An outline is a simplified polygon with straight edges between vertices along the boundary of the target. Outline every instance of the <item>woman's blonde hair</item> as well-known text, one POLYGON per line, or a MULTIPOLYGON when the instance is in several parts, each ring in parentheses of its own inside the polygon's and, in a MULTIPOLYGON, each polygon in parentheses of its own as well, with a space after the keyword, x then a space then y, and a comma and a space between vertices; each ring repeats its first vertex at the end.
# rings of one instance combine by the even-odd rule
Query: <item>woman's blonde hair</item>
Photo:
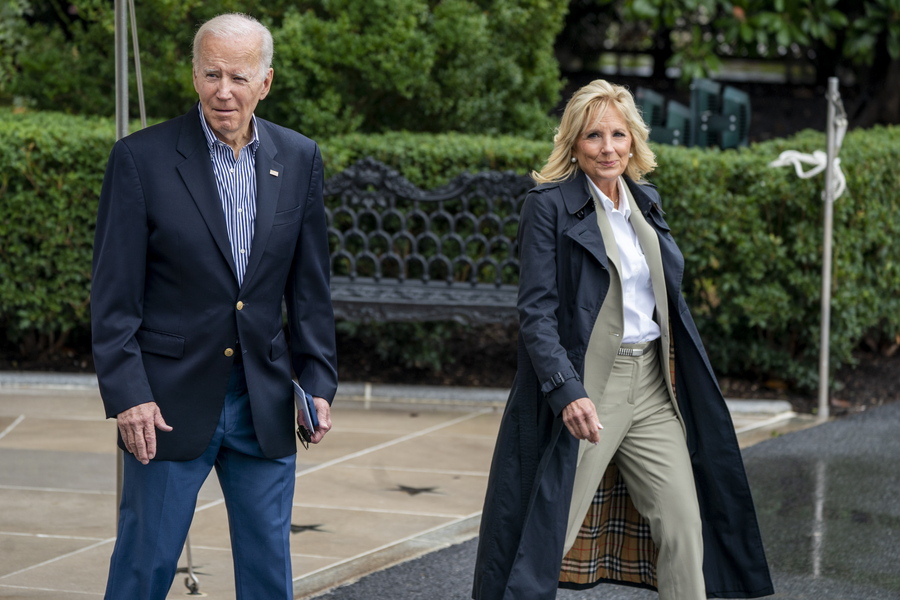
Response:
POLYGON ((575 147, 581 135, 596 119, 601 118, 611 104, 616 106, 625 119, 632 138, 631 156, 624 173, 636 182, 640 183, 644 175, 650 173, 656 166, 655 156, 647 142, 649 130, 644 122, 631 93, 627 88, 609 83, 598 79, 586 85, 573 94, 566 106, 560 124, 554 137, 554 147, 545 165, 539 172, 533 171, 530 176, 538 183, 560 182, 571 177, 580 170, 578 164, 571 161, 575 147))

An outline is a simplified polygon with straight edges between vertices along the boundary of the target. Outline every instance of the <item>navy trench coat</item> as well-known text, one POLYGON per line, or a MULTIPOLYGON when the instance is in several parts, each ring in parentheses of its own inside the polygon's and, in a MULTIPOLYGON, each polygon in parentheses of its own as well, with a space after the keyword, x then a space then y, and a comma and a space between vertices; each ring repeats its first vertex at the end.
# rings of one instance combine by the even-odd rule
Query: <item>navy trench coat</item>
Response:
MULTIPOLYGON (((496 443, 482 519, 473 590, 475 600, 550 600, 556 597, 579 442, 568 432, 560 416, 565 405, 587 395, 583 386, 584 358, 594 323, 609 288, 610 276, 604 244, 594 218, 584 218, 594 210, 585 175, 580 173, 564 182, 536 186, 528 195, 523 206, 519 234, 519 249, 522 266, 519 294, 520 327, 517 372, 496 443)), ((687 437, 703 523, 705 581, 708 598, 753 598, 774 593, 748 484, 732 421, 692 318, 681 293, 684 260, 663 217, 658 191, 650 185, 639 185, 625 177, 637 206, 658 234, 665 276, 675 357, 676 395, 687 437)))

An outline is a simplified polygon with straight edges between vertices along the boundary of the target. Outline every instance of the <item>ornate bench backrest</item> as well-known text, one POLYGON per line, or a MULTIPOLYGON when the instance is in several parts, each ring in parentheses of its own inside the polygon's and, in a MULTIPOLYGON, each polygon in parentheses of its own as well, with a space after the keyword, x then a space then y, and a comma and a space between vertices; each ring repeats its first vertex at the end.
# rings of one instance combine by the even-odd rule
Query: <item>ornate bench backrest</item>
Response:
POLYGON ((347 319, 404 320, 452 319, 472 322, 513 320, 518 270, 516 239, 520 208, 525 195, 534 184, 529 177, 509 172, 462 173, 444 186, 429 192, 418 189, 394 170, 368 157, 329 179, 325 184, 326 214, 331 255, 332 295, 338 317, 347 319))

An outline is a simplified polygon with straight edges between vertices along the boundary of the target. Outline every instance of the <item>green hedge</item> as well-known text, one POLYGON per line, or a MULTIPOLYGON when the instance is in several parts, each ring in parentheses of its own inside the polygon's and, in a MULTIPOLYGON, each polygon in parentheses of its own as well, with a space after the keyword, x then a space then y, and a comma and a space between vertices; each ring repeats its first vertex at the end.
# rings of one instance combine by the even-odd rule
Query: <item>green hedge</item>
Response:
MULTIPOLYGON (((790 167, 771 168, 767 165, 786 149, 808 152, 825 149, 825 135, 807 131, 795 137, 761 144, 740 151, 688 150, 670 147, 657 147, 660 168, 652 179, 660 188, 668 218, 687 262, 683 287, 716 368, 723 373, 751 373, 782 378, 811 390, 816 385, 819 354, 824 174, 801 180, 790 167)), ((851 132, 846 136, 840 154, 841 166, 847 180, 847 190, 834 206, 831 348, 832 366, 852 362, 852 352, 867 333, 893 340, 900 327, 900 221, 896 218, 900 185, 900 127, 851 132)))
MULTIPOLYGON (((542 165, 552 148, 552 142, 540 142, 509 136, 478 136, 454 133, 430 134, 392 132, 378 135, 351 134, 323 141, 322 150, 327 176, 337 173, 357 161, 370 156, 397 170, 414 184, 424 189, 432 189, 446 183, 455 176, 465 171, 475 172, 485 170, 514 171, 525 173, 542 165)), ((553 131, 548 131, 547 138, 552 139, 553 131)))
POLYGON ((19 114, 6 110, 0 113, 0 269, 0 329, 10 343, 19 345, 22 353, 28 355, 59 348, 73 330, 86 327, 89 320, 89 296, 92 246, 97 203, 106 157, 115 138, 115 127, 109 119, 72 118, 50 113, 19 114))
MULTIPOLYGON (((822 175, 804 181, 790 168, 770 168, 767 164, 788 148, 808 152, 825 148, 824 135, 808 131, 791 139, 768 142, 735 152, 656 146, 660 166, 651 179, 662 192, 666 214, 686 259, 684 290, 717 370, 723 374, 749 373, 780 377, 806 388, 815 386, 817 369, 822 235, 822 175)), ((69 332, 87 328, 91 249, 96 201, 114 131, 110 121, 41 113, 16 114, 0 110, 0 303, 0 325, 8 340, 30 353, 58 346, 69 332)), ((900 183, 900 127, 850 132, 843 143, 841 158, 849 189, 835 204, 832 366, 852 361, 852 351, 866 335, 892 340, 900 329, 900 220, 895 219, 900 183)), ((327 177, 365 156, 372 156, 403 172, 415 184, 426 189, 440 185, 464 170, 511 169, 523 173, 540 166, 550 149, 549 131, 546 143, 506 137, 393 133, 376 136, 350 135, 321 141, 327 177)))

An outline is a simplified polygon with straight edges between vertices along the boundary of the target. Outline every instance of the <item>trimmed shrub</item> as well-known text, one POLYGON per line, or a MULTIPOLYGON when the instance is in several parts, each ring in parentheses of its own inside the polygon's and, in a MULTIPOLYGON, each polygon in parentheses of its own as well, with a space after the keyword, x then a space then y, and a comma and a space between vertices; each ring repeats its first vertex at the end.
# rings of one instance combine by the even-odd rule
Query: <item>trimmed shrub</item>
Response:
POLYGON ((98 197, 107 155, 115 136, 115 127, 109 119, 69 118, 49 113, 16 114, 0 110, 0 266, 0 325, 8 341, 19 346, 24 356, 59 348, 73 329, 86 327, 89 320, 89 298, 93 236, 98 197))
MULTIPOLYGON (((767 142, 737 151, 699 150, 657 146, 659 168, 652 178, 659 187, 672 229, 686 259, 684 290, 713 363, 721 373, 777 376, 809 390, 816 386, 820 328, 824 174, 801 180, 790 167, 769 168, 768 163, 785 150, 808 152, 825 149, 825 135, 805 131, 794 138, 767 142)), ((900 178, 896 165, 900 159, 900 127, 878 128, 848 133, 840 153, 841 167, 847 179, 847 190, 834 206, 831 356, 832 369, 852 361, 852 352, 867 334, 893 340, 900 331, 900 220, 896 219, 900 178)))
MULTIPOLYGON (((718 373, 781 377, 801 387, 813 388, 817 379, 822 237, 822 175, 805 181, 788 168, 770 168, 767 164, 788 148, 808 152, 825 147, 824 135, 807 131, 795 137, 728 151, 656 146, 660 167, 650 178, 660 188, 668 220, 686 259, 683 289, 718 373)), ((70 331, 87 329, 91 252, 96 204, 106 159, 115 135, 111 121, 41 113, 16 114, 0 110, 0 280, 0 325, 8 340, 29 354, 61 345, 70 331)), ((864 337, 893 341, 900 329, 900 222, 896 218, 900 182, 900 126, 848 133, 840 155, 849 188, 834 206, 834 264, 831 345, 832 368, 852 361, 852 351, 864 337)), ((394 133, 368 136, 355 134, 322 141, 327 177, 365 156, 372 156, 401 172, 413 183, 428 190, 467 170, 513 170, 522 174, 542 165, 551 144, 507 137, 394 133)), ((426 329, 446 335, 444 327, 426 329)), ((427 356, 432 367, 441 361, 427 356)))

